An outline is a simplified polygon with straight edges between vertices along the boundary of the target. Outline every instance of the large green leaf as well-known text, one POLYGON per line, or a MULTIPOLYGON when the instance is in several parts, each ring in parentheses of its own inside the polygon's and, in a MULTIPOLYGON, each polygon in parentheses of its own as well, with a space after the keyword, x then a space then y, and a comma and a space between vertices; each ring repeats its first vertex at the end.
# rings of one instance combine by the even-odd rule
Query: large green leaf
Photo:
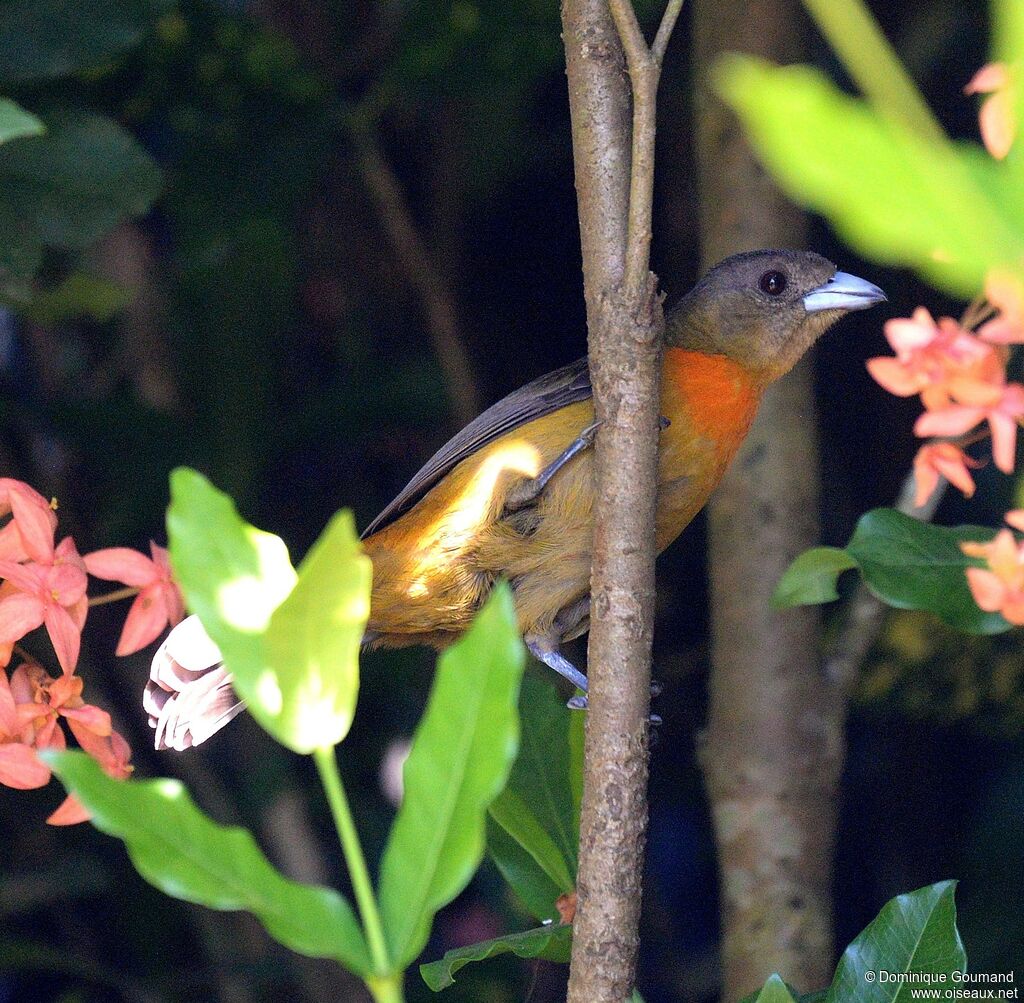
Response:
POLYGON ((300 566, 296 586, 272 615, 264 637, 267 665, 261 684, 268 689, 273 678, 279 697, 272 733, 294 751, 308 753, 319 747, 334 746, 347 735, 355 710, 359 684, 359 650, 369 613, 372 566, 370 559, 362 552, 351 511, 343 510, 334 517, 300 566))
POLYGON ((502 876, 526 909, 534 918, 541 922, 558 921, 560 917, 556 902, 565 890, 549 876, 532 855, 489 815, 486 826, 486 838, 487 852, 502 876))
POLYGON ((571 892, 575 884, 578 836, 570 777, 572 759, 569 741, 570 712, 552 685, 528 675, 524 680, 520 702, 522 728, 520 750, 505 789, 490 806, 491 816, 536 862, 561 892, 571 892))
POLYGON ((569 961, 572 938, 572 926, 552 924, 540 928, 508 935, 446 952, 442 959, 420 966, 420 972, 427 985, 436 992, 454 984, 454 975, 465 965, 503 954, 512 953, 521 958, 528 959, 537 958, 564 963, 569 961))
POLYGON ((0 81, 21 83, 65 76, 80 70, 93 68, 130 49, 139 43, 152 28, 160 14, 171 7, 171 0, 90 0, 86 3, 66 3, 61 0, 6 0, 0 7, 0 81))
POLYGON ((0 210, 13 219, 25 222, 44 244, 73 249, 85 248, 125 218, 146 212, 161 188, 160 171, 133 138, 113 120, 92 113, 67 112, 46 118, 47 133, 0 147, 0 210))
POLYGON ((792 197, 825 215, 854 247, 877 261, 912 266, 931 281, 956 294, 973 296, 982 288, 987 271, 996 266, 1015 267, 1024 255, 1024 227, 1012 225, 1004 207, 1008 183, 1021 201, 1024 194, 992 158, 976 159, 969 165, 961 150, 950 143, 931 143, 879 114, 866 103, 843 94, 821 72, 805 66, 776 67, 754 58, 734 56, 722 62, 717 76, 720 93, 738 114, 760 156, 792 197))
POLYGON ((14 102, 8 99, 0 99, 0 144, 15 139, 44 134, 45 128, 42 122, 35 116, 27 112, 14 102))
POLYGON ((935 985, 921 980, 929 976, 945 976, 948 987, 953 974, 966 971, 966 955, 957 929, 954 896, 955 882, 944 881, 898 896, 887 903, 873 921, 848 947, 840 960, 833 982, 826 995, 826 1003, 910 1003, 913 991, 935 985), (917 977, 917 981, 901 981, 898 976, 917 977))
POLYGON ((525 657, 510 591, 505 584, 497 587, 467 633, 441 656, 427 708, 418 727, 404 771, 404 798, 381 860, 379 897, 390 957, 396 966, 403 967, 415 958, 426 943, 434 915, 463 889, 482 860, 487 807, 504 787, 517 750, 519 736, 517 698, 525 657))
POLYGON ((990 634, 1005 631, 1010 626, 1001 615, 983 612, 973 600, 964 571, 980 562, 963 554, 959 544, 968 541, 990 542, 996 532, 991 528, 968 526, 945 528, 921 522, 892 509, 872 509, 861 518, 846 549, 817 548, 797 558, 783 576, 773 600, 781 607, 822 602, 835 598, 835 581, 845 567, 857 567, 871 591, 886 603, 897 608, 924 610, 935 614, 952 627, 969 633, 990 634))
POLYGON ((244 522, 230 498, 196 472, 183 468, 172 472, 168 530, 171 558, 188 603, 221 650, 239 692, 260 724, 277 740, 294 751, 304 753, 336 744, 349 732, 358 692, 358 652, 369 610, 371 564, 360 548, 350 512, 336 514, 296 574, 283 541, 244 522))
POLYGON ((108 777, 94 761, 80 751, 44 754, 61 781, 92 812, 94 826, 124 841, 135 868, 148 881, 169 895, 220 910, 245 910, 254 913, 274 938, 293 950, 310 956, 336 959, 360 975, 371 971, 369 955, 358 923, 347 901, 331 889, 300 884, 285 878, 271 866, 247 830, 216 824, 200 811, 177 780, 121 781, 108 777))

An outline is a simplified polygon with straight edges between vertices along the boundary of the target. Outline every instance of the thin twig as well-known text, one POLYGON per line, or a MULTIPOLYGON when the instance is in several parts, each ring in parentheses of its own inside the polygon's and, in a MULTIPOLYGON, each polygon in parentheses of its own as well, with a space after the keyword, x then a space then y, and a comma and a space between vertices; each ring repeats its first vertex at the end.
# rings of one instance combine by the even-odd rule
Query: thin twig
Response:
POLYGON ((90 608, 107 604, 137 596, 140 592, 139 588, 130 586, 89 598, 88 604, 90 608))
POLYGON ((430 258, 424 239, 417 228, 401 185, 378 142, 371 112, 364 108, 348 119, 361 177, 377 205, 380 218, 399 265, 422 302, 435 355, 444 376, 455 418, 460 425, 467 423, 480 412, 480 400, 469 357, 459 327, 453 294, 430 258))
POLYGON ((661 66, 668 43, 674 29, 677 20, 683 6, 684 0, 670 0, 664 13, 654 41, 651 47, 651 53, 652 57, 659 67, 661 66))

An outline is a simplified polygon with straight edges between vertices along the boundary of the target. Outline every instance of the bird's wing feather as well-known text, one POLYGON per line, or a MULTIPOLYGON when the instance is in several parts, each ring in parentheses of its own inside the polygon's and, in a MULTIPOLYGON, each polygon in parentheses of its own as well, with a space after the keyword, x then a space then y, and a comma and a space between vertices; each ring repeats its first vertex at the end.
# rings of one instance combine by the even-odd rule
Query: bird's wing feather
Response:
POLYGON ((392 522, 408 510, 460 462, 491 442, 521 426, 571 404, 590 399, 592 392, 586 357, 541 377, 503 398, 472 421, 438 451, 420 470, 399 494, 369 525, 361 536, 365 538, 392 522))

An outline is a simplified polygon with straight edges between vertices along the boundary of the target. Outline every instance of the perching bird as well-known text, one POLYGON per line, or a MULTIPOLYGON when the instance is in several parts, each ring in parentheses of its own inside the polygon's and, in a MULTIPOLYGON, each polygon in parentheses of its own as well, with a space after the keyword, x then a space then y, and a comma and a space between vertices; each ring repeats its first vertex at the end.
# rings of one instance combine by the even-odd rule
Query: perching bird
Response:
MULTIPOLYGON (((592 443, 596 430, 586 358, 532 382, 493 405, 442 447, 364 532, 364 546, 374 565, 371 607, 364 645, 394 647, 422 643, 443 649, 464 631, 497 580, 506 579, 511 585, 521 631, 532 654, 586 692, 586 678, 560 653, 560 646, 588 630, 594 484, 592 443)), ((661 392, 656 541, 659 552, 672 542, 705 504, 748 431, 765 388, 791 368, 826 329, 846 313, 886 300, 876 285, 842 271, 812 252, 766 250, 735 255, 715 266, 667 316, 661 392)), ((159 747, 184 748, 205 740, 242 709, 217 652, 193 617, 173 630, 155 657, 145 702, 159 747)))

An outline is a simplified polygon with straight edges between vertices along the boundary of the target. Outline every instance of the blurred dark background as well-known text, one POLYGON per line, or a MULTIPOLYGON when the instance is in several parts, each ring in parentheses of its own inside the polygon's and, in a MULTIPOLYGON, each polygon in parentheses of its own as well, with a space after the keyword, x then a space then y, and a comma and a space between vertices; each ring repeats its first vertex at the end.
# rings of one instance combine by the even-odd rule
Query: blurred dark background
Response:
MULTIPOLYGON (((168 471, 179 463, 197 466, 233 495, 249 520, 281 535, 300 556, 336 508, 350 505, 364 526, 441 443, 475 412, 519 385, 585 353, 585 329, 568 117, 557 6, 550 0, 207 2, 164 5, 135 46, 85 74, 7 89, 27 107, 72 106, 105 112, 132 133, 163 171, 163 190, 145 218, 121 223, 85 253, 88 269, 130 292, 130 305, 104 321, 0 311, 0 470, 59 498, 62 524, 82 549, 163 542, 168 471)), ((1003 972, 1024 958, 1024 685, 1020 633, 969 641, 916 614, 893 614, 865 670, 852 714, 836 865, 837 943, 846 944, 893 894, 954 876, 971 969, 1003 972)), ((245 916, 216 914, 163 897, 135 875, 120 844, 85 826, 59 831, 43 825, 60 797, 55 785, 28 794, 0 788, 0 1001, 363 999, 361 988, 328 965, 289 956, 245 916)), ((651 821, 640 988, 649 1002, 715 999, 718 978, 715 855, 694 749, 704 716, 708 621, 703 526, 698 520, 660 560, 655 660, 664 725, 652 761, 651 821)), ((179 774, 216 818, 251 825, 274 861, 299 878, 345 880, 310 764, 274 746, 247 717, 188 755, 155 754, 138 699, 152 651, 122 660, 112 656, 123 612, 106 606, 92 613, 80 673, 132 744, 139 775, 179 774)), ((887 289, 888 310, 850 316, 816 350, 824 473, 823 542, 843 544, 863 510, 892 502, 916 449, 910 430, 917 405, 890 397, 868 379, 863 360, 885 351, 881 323, 925 303, 936 314, 962 310, 908 274, 857 260, 820 221, 811 221, 811 247, 887 289)), ((960 90, 987 55, 986 6, 950 0, 870 4, 950 133, 974 139, 976 107, 960 90)), ((340 756, 366 845, 379 848, 393 810, 381 792, 378 768, 389 743, 411 733, 428 689, 433 655, 418 650, 365 657, 359 715, 340 756)), ((654 265, 672 302, 698 278, 697 200, 693 161, 689 14, 684 11, 661 86, 654 265)), ((528 923, 488 863, 465 894, 439 917, 427 956, 528 923)), ((564 995, 563 974, 552 966, 500 960, 464 969, 448 1000, 547 1001, 564 995)), ((1009 503, 1007 481, 982 470, 974 501, 947 500, 939 520, 995 523, 1009 503)), ((823 42, 803 24, 813 60, 847 83, 823 42)), ((48 251, 41 281, 59 279, 68 260, 48 251)), ((410 1000, 432 995, 412 976, 410 1000)))

